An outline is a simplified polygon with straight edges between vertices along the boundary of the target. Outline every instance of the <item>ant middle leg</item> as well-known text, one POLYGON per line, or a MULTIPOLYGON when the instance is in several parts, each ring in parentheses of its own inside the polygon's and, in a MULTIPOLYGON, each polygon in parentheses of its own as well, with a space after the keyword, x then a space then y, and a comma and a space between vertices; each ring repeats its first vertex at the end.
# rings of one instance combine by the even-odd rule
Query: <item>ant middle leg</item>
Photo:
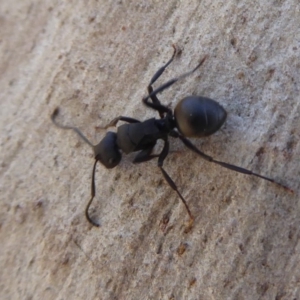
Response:
POLYGON ((144 149, 141 150, 135 157, 133 161, 133 163, 137 164, 149 161, 159 156, 156 154, 151 154, 155 145, 155 143, 150 145, 144 149))
POLYGON ((178 190, 177 186, 170 176, 168 174, 163 167, 163 163, 169 152, 169 144, 168 140, 164 140, 165 144, 163 149, 159 156, 158 162, 158 166, 160 169, 164 177, 164 178, 172 189, 175 191, 180 198, 184 205, 187 211, 190 218, 190 220, 185 230, 185 233, 189 232, 191 229, 193 225, 194 221, 194 217, 191 212, 186 201, 179 191, 178 190))

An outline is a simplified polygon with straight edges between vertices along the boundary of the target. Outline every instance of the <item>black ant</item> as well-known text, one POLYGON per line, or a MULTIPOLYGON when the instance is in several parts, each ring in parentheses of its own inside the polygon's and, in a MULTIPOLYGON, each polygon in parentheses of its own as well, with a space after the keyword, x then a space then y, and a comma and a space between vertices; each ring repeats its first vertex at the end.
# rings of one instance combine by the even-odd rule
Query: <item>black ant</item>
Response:
POLYGON ((89 215, 89 208, 95 195, 95 173, 96 165, 98 161, 108 169, 113 168, 119 164, 121 160, 122 153, 128 154, 132 152, 138 152, 132 163, 142 163, 158 157, 157 164, 169 186, 177 193, 185 206, 190 218, 189 227, 192 226, 194 218, 185 199, 178 190, 177 186, 162 166, 169 152, 169 136, 180 139, 184 144, 188 148, 206 160, 219 165, 223 167, 237 172, 258 177, 276 184, 288 191, 293 192, 291 189, 283 185, 268 177, 253 172, 244 168, 216 160, 202 152, 185 137, 203 137, 208 136, 216 132, 222 126, 226 119, 227 115, 226 111, 219 103, 214 100, 200 96, 188 96, 182 99, 177 105, 173 113, 171 109, 161 103, 156 95, 169 87, 179 80, 188 76, 195 72, 205 62, 206 58, 205 56, 194 69, 176 78, 170 80, 154 90, 152 86, 174 59, 177 52, 174 45, 174 52, 170 60, 155 73, 148 86, 148 95, 142 100, 145 105, 155 110, 159 113, 160 119, 152 118, 144 121, 140 121, 130 117, 120 116, 114 119, 107 125, 99 128, 106 129, 112 126, 116 126, 119 121, 127 122, 118 127, 116 132, 107 132, 104 138, 97 145, 93 145, 81 132, 78 128, 71 126, 65 126, 56 122, 56 118, 59 112, 57 107, 52 114, 51 118, 54 124, 60 128, 73 130, 88 144, 93 148, 94 152, 95 160, 92 173, 91 194, 91 198, 86 207, 85 214, 88 221, 95 226, 100 226, 93 221, 89 215), (153 149, 159 139, 163 141, 164 145, 160 154, 152 154, 153 149))

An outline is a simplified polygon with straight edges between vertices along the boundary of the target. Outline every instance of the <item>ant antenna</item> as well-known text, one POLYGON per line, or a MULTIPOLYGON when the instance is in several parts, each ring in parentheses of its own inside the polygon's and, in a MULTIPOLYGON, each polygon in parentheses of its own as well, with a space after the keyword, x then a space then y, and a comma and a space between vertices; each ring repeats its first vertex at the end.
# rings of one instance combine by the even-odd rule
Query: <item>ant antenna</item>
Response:
MULTIPOLYGON (((59 108, 57 107, 53 112, 51 116, 51 119, 54 124, 61 129, 72 130, 76 132, 84 142, 91 146, 94 150, 96 146, 91 143, 86 137, 77 127, 69 126, 62 125, 56 122, 56 118, 59 113, 59 108)), ((88 203, 85 210, 85 215, 87 219, 93 226, 100 227, 100 225, 92 220, 88 212, 90 206, 94 198, 95 194, 95 177, 96 165, 98 161, 95 157, 95 160, 92 173, 91 192, 91 198, 88 203)))
POLYGON ((51 116, 51 119, 54 124, 58 127, 62 129, 73 130, 80 136, 82 140, 93 148, 95 147, 83 134, 77 127, 69 126, 62 125, 56 122, 56 118, 59 113, 59 108, 57 107, 53 112, 51 116))

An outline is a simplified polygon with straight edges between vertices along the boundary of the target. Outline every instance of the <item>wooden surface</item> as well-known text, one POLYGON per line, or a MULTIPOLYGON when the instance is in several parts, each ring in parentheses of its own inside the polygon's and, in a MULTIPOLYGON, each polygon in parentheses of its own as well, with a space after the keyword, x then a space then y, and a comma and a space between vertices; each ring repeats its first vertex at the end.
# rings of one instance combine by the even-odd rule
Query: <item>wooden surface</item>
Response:
POLYGON ((0 124, 1 128, 0 169, 0 270, 0 299, 253 299, 300 299, 300 203, 299 199, 300 151, 300 82, 300 5, 298 0, 276 1, 261 1, 259 5, 248 1, 65 1, 2 1, 0 9, 0 124), (150 79, 157 69, 170 58, 174 42, 182 51, 157 84, 192 69, 205 54, 209 57, 197 72, 160 95, 161 102, 173 108, 183 96, 197 94, 218 100, 229 113, 224 127, 212 137, 192 140, 201 150, 219 160, 236 164, 273 178, 295 190, 293 195, 271 183, 227 170, 206 162, 189 151, 177 140, 171 139, 172 154, 165 160, 165 167, 186 199, 192 212, 196 217, 193 230, 186 235, 184 228, 189 216, 180 200, 164 181, 155 161, 139 165, 132 165, 133 155, 124 156, 121 164, 111 171, 98 166, 96 177, 97 194, 91 209, 92 216, 102 224, 100 228, 91 227, 85 219, 84 210, 89 198, 93 153, 73 132, 60 130, 51 123, 50 116, 55 107, 61 107, 60 122, 77 126, 95 143, 101 139, 104 133, 94 128, 117 116, 124 115, 143 120, 158 115, 140 103, 150 79))

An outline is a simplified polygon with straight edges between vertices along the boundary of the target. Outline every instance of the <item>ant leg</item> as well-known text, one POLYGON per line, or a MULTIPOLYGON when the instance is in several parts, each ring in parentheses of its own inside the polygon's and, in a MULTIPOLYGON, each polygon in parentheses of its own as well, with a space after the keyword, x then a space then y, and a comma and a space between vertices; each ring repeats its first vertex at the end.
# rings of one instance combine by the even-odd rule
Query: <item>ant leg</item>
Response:
MULTIPOLYGON (((150 97, 153 103, 159 105, 161 105, 161 103, 155 94, 150 97)), ((165 117, 165 114, 164 116, 165 112, 161 109, 158 110, 158 111, 161 119, 165 117)), ((152 85, 151 87, 149 84, 148 89, 148 94, 150 95, 153 91, 152 85)))
POLYGON ((140 123, 140 121, 130 117, 129 117, 120 116, 115 118, 106 125, 104 126, 97 126, 96 129, 106 129, 110 127, 113 127, 117 125, 118 121, 123 121, 129 123, 140 123))
POLYGON ((155 82, 163 73, 167 67, 171 64, 175 57, 177 52, 176 46, 173 44, 172 46, 174 50, 173 54, 170 60, 156 72, 152 78, 148 87, 148 88, 152 86, 151 85, 155 83, 155 82))
POLYGON ((149 94, 147 97, 142 100, 145 105, 153 109, 158 111, 160 116, 163 118, 165 113, 170 114, 172 114, 172 110, 165 106, 161 104, 155 103, 153 103, 149 102, 149 94))
POLYGON ((213 163, 217 164, 225 168, 232 170, 236 172, 241 173, 248 175, 252 175, 274 183, 292 193, 294 193, 294 191, 288 187, 278 182, 271 178, 255 173, 250 170, 231 164, 226 163, 221 161, 218 161, 207 155, 199 150, 196 146, 192 144, 192 142, 178 133, 174 131, 173 130, 171 136, 176 137, 178 137, 183 142, 185 146, 202 157, 206 160, 213 163))
POLYGON ((149 102, 149 98, 153 99, 152 98, 152 97, 166 89, 178 81, 190 75, 194 72, 203 64, 207 57, 208 56, 205 56, 196 67, 192 70, 176 78, 174 78, 163 84, 159 87, 150 93, 145 97, 142 100, 145 105, 149 107, 158 111, 160 115, 164 113, 173 113, 170 109, 163 105, 159 103, 153 103, 149 102))
MULTIPOLYGON (((155 82, 163 73, 167 67, 171 64, 175 57, 177 52, 177 50, 174 44, 173 45, 174 51, 172 56, 170 60, 157 71, 152 78, 147 88, 148 89, 148 93, 149 95, 153 92, 153 88, 152 86, 155 82)), ((155 94, 154 94, 150 97, 152 101, 155 104, 161 105, 160 101, 159 100, 155 94)), ((164 118, 164 113, 161 111, 159 111, 160 117, 163 118, 164 118)))
POLYGON ((151 155, 154 145, 155 147, 155 142, 154 144, 147 148, 140 151, 136 156, 132 162, 136 164, 141 163, 149 161, 154 158, 158 157, 160 155, 153 154, 155 155, 151 155))
POLYGON ((185 231, 186 232, 190 231, 194 221, 194 218, 190 210, 186 201, 178 190, 178 189, 175 183, 164 169, 163 167, 163 163, 169 152, 169 144, 168 140, 165 140, 164 148, 163 149, 159 156, 158 162, 158 166, 160 169, 165 179, 171 188, 175 191, 182 201, 189 215, 190 219, 190 220, 187 227, 185 231))

